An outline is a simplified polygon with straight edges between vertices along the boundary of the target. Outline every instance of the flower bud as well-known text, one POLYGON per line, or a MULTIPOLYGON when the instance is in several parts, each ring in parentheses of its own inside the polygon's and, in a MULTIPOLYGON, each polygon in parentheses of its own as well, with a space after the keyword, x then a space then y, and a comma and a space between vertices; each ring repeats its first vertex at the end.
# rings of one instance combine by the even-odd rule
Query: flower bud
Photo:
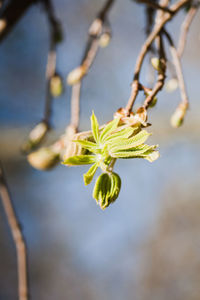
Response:
POLYGON ((58 163, 59 159, 59 154, 51 150, 53 149, 45 147, 43 148, 41 148, 38 150, 29 154, 27 158, 32 167, 33 167, 40 170, 47 170, 53 167, 58 163))
POLYGON ((70 72, 67 77, 67 84, 69 85, 73 85, 79 82, 86 73, 87 72, 87 68, 83 65, 81 65, 70 72))
POLYGON ((28 140, 24 142, 22 146, 21 147, 22 152, 27 153, 29 152, 36 147, 41 143, 45 136, 48 131, 49 127, 48 127, 47 123, 42 121, 33 128, 29 134, 28 140))
POLYGON ((99 39, 99 43, 100 47, 104 48, 108 46, 110 42, 111 37, 110 33, 106 32, 102 34, 99 39))
POLYGON ((109 174, 107 173, 103 173, 96 180, 93 192, 93 197, 97 202, 102 209, 104 209, 110 205, 111 203, 115 201, 119 194, 121 186, 121 180, 117 173, 113 173, 109 174))
POLYGON ((50 78, 50 91, 53 97, 58 97, 62 94, 63 90, 63 84, 61 76, 57 74, 56 74, 50 78))
POLYGON ((151 58, 151 63, 154 69, 158 71, 159 72, 164 72, 165 70, 165 66, 164 62, 156 57, 152 57, 154 58, 151 58))

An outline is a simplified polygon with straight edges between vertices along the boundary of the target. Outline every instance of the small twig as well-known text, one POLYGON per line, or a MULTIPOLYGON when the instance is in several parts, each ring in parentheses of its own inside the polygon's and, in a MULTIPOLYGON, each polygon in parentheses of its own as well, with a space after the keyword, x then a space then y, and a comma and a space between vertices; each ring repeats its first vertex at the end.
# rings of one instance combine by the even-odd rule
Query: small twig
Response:
POLYGON ((115 0, 107 0, 105 3, 105 4, 101 10, 98 14, 97 17, 103 21, 105 20, 109 11, 111 7, 114 3, 115 0))
POLYGON ((29 0, 31 1, 23 0, 20 0, 16 1, 9 1, 9 3, 8 3, 0 16, 0 42, 2 41, 13 28, 15 25, 20 19, 31 5, 35 3, 35 0, 29 0))
MULTIPOLYGON (((107 0, 105 4, 98 14, 97 15, 97 16, 92 23, 92 24, 89 30, 89 35, 84 52, 83 57, 81 61, 81 65, 85 67, 86 69, 87 74, 92 65, 96 57, 99 47, 99 39, 102 33, 105 23, 107 27, 108 25, 107 16, 109 11, 115 0, 107 0)), ((81 80, 77 83, 76 83, 72 86, 71 103, 71 117, 70 126, 74 127, 75 131, 78 131, 79 122, 80 104, 80 97, 82 82, 82 77, 81 80)))
POLYGON ((50 81, 56 70, 56 55, 57 37, 60 33, 60 25, 56 18, 54 14, 54 11, 51 0, 44 0, 43 4, 48 18, 50 34, 50 43, 48 57, 46 69, 46 93, 45 102, 44 115, 44 119, 43 121, 50 127, 51 108, 52 100, 52 96, 50 90, 50 81))
POLYGON ((182 101, 187 108, 189 103, 186 89, 183 75, 182 68, 179 56, 176 48, 174 45, 174 43, 169 33, 165 30, 164 29, 165 37, 166 35, 168 41, 170 45, 170 49, 177 76, 179 86, 181 95, 182 101))
POLYGON ((178 44, 177 51, 180 58, 183 54, 185 47, 188 31, 193 20, 198 10, 199 5, 195 4, 197 5, 193 5, 189 10, 183 22, 181 27, 181 31, 178 44))
POLYGON ((0 193, 2 201, 3 206, 5 211, 9 226, 12 234, 16 249, 17 254, 17 258, 18 280, 18 288, 19 300, 28 300, 28 293, 27 264, 27 260, 26 247, 22 232, 14 210, 13 206, 6 181, 2 166, 0 165, 0 193))
POLYGON ((162 70, 158 71, 158 77, 155 85, 153 89, 149 94, 147 98, 146 98, 144 103, 143 106, 145 109, 149 109, 148 108, 151 103, 151 102, 156 95, 162 88, 164 85, 165 80, 166 76, 165 77, 166 65, 166 57, 163 44, 162 38, 161 34, 157 39, 158 40, 159 58, 162 63, 162 70))
POLYGON ((71 104, 71 118, 70 125, 71 127, 72 125, 76 132, 78 131, 79 122, 80 106, 80 97, 81 85, 81 81, 72 86, 71 104))
POLYGON ((157 3, 152 1, 146 0, 137 0, 136 2, 140 4, 140 3, 142 4, 146 4, 146 5, 151 7, 155 9, 161 10, 165 12, 172 13, 172 10, 171 12, 170 8, 160 5, 157 3))

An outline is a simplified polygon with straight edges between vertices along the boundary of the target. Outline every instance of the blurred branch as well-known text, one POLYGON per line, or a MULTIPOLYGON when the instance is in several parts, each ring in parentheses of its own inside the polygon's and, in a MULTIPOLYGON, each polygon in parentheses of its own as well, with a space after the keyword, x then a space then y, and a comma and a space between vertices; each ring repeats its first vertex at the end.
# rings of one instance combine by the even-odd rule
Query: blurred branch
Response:
POLYGON ((197 4, 192 6, 189 10, 186 16, 184 21, 183 22, 181 27, 181 31, 180 35, 177 49, 179 57, 181 57, 183 54, 186 42, 187 35, 191 24, 197 12, 199 7, 199 3, 197 4))
POLYGON ((155 85, 153 89, 149 94, 145 100, 143 106, 145 109, 149 109, 148 108, 151 103, 153 99, 159 91, 163 88, 166 76, 165 74, 166 70, 166 57, 163 44, 162 35, 163 34, 160 34, 157 39, 158 43, 159 57, 160 61, 162 64, 162 70, 159 70, 158 73, 158 77, 155 85))
POLYGON ((10 1, 5 8, 0 16, 0 42, 6 37, 8 33, 12 30, 15 25, 20 19, 31 5, 37 2, 35 1, 37 0, 28 0, 30 1, 24 0, 18 0, 16 1, 10 1))
POLYGON ((95 59, 99 48, 99 41, 101 36, 104 31, 110 32, 110 28, 109 23, 107 19, 108 13, 115 0, 107 0, 103 7, 97 15, 97 16, 92 23, 89 29, 88 35, 88 39, 86 44, 83 56, 79 67, 71 72, 68 76, 68 84, 70 81, 70 76, 73 72, 74 75, 78 71, 79 76, 78 80, 76 80, 72 83, 71 106, 71 119, 70 126, 74 127, 74 130, 77 131, 79 123, 80 101, 80 97, 82 81, 83 77, 87 74, 95 59))
POLYGON ((2 201, 3 206, 5 211, 9 226, 12 234, 16 249, 17 253, 17 257, 18 279, 18 286, 19 300, 28 300, 28 291, 27 268, 27 260, 26 247, 22 232, 15 212, 13 206, 11 199, 3 170, 3 169, 0 162, 0 194, 2 201))

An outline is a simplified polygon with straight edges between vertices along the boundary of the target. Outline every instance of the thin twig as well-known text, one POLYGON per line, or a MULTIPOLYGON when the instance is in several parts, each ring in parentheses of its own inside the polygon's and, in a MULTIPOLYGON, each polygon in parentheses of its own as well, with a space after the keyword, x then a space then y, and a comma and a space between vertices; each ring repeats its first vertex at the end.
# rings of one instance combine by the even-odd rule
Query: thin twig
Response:
POLYGON ((169 33, 165 30, 164 29, 165 36, 166 36, 168 41, 170 45, 170 49, 177 76, 179 86, 182 100, 183 104, 187 107, 188 107, 189 101, 188 102, 188 97, 184 80, 182 68, 179 56, 177 50, 171 37, 169 33))
POLYGON ((160 62, 161 60, 162 66, 162 70, 158 71, 158 77, 155 85, 153 89, 149 94, 147 98, 146 98, 144 103, 143 106, 145 109, 149 109, 148 108, 151 103, 151 102, 156 95, 162 88, 164 85, 165 80, 166 76, 165 77, 166 65, 166 57, 163 44, 162 38, 161 34, 157 39, 158 40, 159 58, 160 62))
POLYGON ((16 1, 9 1, 9 3, 8 3, 0 16, 0 23, 3 24, 4 24, 4 26, 0 26, 0 43, 6 37, 8 33, 12 30, 15 25, 21 18, 30 6, 35 3, 35 0, 28 0, 30 1, 24 0, 20 0, 16 1))
POLYGON ((17 258, 18 280, 18 288, 19 300, 28 300, 28 290, 27 267, 27 260, 26 247, 23 235, 16 215, 13 206, 6 181, 2 166, 0 165, 0 193, 2 201, 3 206, 5 211, 9 226, 12 234, 16 249, 17 254, 17 258))
MULTIPOLYGON (((95 19, 94 20, 89 30, 89 36, 86 45, 81 63, 86 69, 87 74, 92 65, 96 57, 99 47, 99 39, 102 33, 105 23, 107 27, 108 25, 107 16, 109 11, 115 0, 107 0, 95 19)), ((82 78, 80 81, 72 86, 71 103, 71 117, 70 126, 74 127, 75 131, 78 131, 79 122, 80 104, 80 97, 82 82, 82 78)))
POLYGON ((193 5, 189 10, 183 22, 181 27, 181 31, 178 44, 177 51, 180 58, 183 54, 185 47, 188 31, 193 20, 197 12, 199 5, 193 5))
POLYGON ((136 2, 140 4, 140 3, 142 4, 146 4, 146 5, 151 7, 155 9, 161 10, 165 12, 172 13, 172 10, 171 12, 170 8, 163 6, 155 2, 147 0, 137 0, 136 2))
POLYGON ((43 121, 50 127, 51 108, 52 102, 52 96, 50 90, 50 81, 56 70, 56 55, 57 37, 60 33, 60 24, 56 18, 54 12, 54 11, 51 0, 44 0, 43 4, 48 18, 50 34, 50 43, 48 57, 46 69, 46 95, 45 100, 44 117, 43 121))
POLYGON ((81 85, 81 81, 80 81, 72 86, 71 104, 71 117, 70 126, 74 126, 72 127, 76 130, 74 131, 78 131, 79 122, 80 104, 80 97, 81 85))

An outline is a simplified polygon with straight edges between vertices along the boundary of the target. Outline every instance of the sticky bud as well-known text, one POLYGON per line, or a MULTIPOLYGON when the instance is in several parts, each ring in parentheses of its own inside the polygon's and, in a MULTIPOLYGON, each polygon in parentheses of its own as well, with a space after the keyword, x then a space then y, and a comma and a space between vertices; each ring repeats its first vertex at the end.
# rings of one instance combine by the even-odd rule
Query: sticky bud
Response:
POLYGON ((104 48, 108 46, 110 42, 111 37, 110 33, 106 32, 102 34, 99 39, 99 43, 100 47, 104 48))
POLYGON ((175 91, 178 87, 178 82, 177 78, 172 78, 168 80, 165 85, 165 90, 170 93, 171 92, 175 91))
POLYGON ((158 71, 159 72, 164 72, 165 68, 165 66, 163 62, 159 59, 157 57, 153 57, 152 59, 151 57, 151 63, 154 69, 158 71))
POLYGON ((73 85, 79 82, 86 73, 87 72, 87 68, 83 65, 81 65, 70 72, 67 77, 67 84, 69 85, 73 85))
POLYGON ((51 77, 50 82, 50 91, 53 97, 58 97, 62 94, 63 90, 63 84, 61 76, 57 74, 55 74, 55 75, 51 77))
POLYGON ((47 134, 49 128, 46 122, 41 122, 35 126, 31 131, 29 134, 28 140, 23 143, 21 147, 22 152, 27 153, 29 152, 39 145, 42 141, 46 135, 46 132, 47 134))
POLYGON ((37 169, 42 170, 47 170, 53 167, 58 163, 59 159, 59 154, 54 152, 51 148, 45 147, 44 148, 40 148, 40 149, 34 152, 33 152, 27 156, 27 159, 31 166, 37 169))
POLYGON ((171 123, 172 127, 176 128, 180 127, 183 123, 187 108, 185 105, 180 104, 175 111, 171 118, 171 123))
POLYGON ((93 197, 97 202, 101 208, 101 209, 105 209, 107 207, 116 200, 119 194, 121 186, 121 180, 117 173, 113 173, 109 174, 107 173, 103 173, 96 180, 93 192, 93 197))

